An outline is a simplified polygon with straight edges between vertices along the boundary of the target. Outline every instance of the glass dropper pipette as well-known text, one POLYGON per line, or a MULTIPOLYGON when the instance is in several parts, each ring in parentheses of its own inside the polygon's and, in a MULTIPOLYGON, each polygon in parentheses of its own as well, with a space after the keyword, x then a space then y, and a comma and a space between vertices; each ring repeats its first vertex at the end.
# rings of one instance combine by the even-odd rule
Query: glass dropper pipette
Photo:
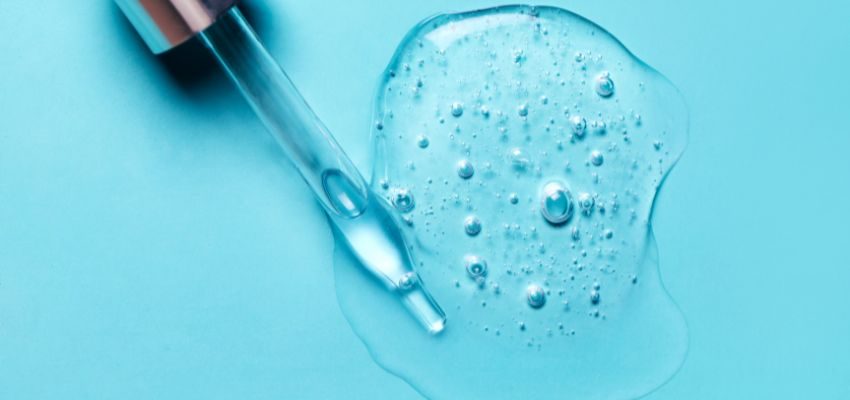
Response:
POLYGON ((427 291, 413 268, 413 261, 397 221, 382 198, 374 193, 326 128, 313 112, 284 72, 267 51, 235 5, 236 0, 115 0, 154 52, 160 53, 176 46, 196 35, 218 60, 268 130, 276 139, 314 193, 358 261, 390 290, 398 294, 410 312, 431 333, 441 332, 445 325, 445 315, 427 291))

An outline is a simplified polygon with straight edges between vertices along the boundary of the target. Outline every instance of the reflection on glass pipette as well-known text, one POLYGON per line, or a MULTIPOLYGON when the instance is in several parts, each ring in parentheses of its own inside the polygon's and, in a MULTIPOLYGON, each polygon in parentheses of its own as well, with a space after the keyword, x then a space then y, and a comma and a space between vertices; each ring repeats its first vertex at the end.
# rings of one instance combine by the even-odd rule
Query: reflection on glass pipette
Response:
POLYGON ((236 0, 115 0, 154 52, 158 53, 172 48, 196 34, 222 65, 268 130, 272 133, 310 187, 360 263, 390 290, 398 293, 406 307, 432 334, 443 331, 446 316, 429 294, 413 268, 413 262, 397 220, 389 210, 386 201, 371 191, 363 178, 325 127, 313 112, 281 68, 266 50, 234 4, 236 0))

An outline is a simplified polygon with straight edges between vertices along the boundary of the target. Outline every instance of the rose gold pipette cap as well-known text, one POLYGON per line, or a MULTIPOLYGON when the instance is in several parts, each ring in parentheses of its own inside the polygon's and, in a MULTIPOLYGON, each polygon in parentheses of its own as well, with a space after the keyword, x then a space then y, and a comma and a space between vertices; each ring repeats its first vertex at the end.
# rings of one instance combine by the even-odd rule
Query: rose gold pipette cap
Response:
POLYGON ((236 4, 239 0, 115 0, 118 5, 152 51, 157 54, 167 51, 186 41, 210 26, 223 14, 236 4))

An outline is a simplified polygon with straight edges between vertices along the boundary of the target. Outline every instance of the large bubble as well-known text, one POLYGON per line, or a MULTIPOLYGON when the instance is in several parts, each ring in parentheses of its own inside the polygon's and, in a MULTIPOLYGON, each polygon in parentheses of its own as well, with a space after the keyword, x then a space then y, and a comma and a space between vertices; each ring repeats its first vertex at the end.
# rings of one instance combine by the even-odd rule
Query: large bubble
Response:
POLYGON ((427 335, 392 295, 356 266, 343 247, 338 250, 335 267, 337 292, 342 310, 377 362, 428 397, 438 399, 515 398, 630 398, 645 394, 662 384, 677 371, 687 350, 687 332, 683 317, 662 286, 650 221, 655 195, 686 144, 687 113, 679 92, 663 76, 633 56, 608 31, 562 8, 510 6, 441 16, 423 22, 407 35, 392 59, 379 88, 374 128, 374 190, 398 205, 399 192, 409 197, 411 206, 400 211, 419 274, 449 317, 445 332, 436 336, 427 335))

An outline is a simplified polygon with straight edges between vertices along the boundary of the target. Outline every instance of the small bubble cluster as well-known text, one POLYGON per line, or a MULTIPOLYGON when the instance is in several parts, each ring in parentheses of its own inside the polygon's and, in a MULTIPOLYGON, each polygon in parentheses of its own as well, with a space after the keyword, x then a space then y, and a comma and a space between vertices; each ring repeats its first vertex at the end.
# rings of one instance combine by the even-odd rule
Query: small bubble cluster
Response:
POLYGON ((595 120, 591 122, 590 127, 590 128, 594 134, 599 135, 603 135, 605 134, 607 129, 607 125, 605 121, 595 120))

